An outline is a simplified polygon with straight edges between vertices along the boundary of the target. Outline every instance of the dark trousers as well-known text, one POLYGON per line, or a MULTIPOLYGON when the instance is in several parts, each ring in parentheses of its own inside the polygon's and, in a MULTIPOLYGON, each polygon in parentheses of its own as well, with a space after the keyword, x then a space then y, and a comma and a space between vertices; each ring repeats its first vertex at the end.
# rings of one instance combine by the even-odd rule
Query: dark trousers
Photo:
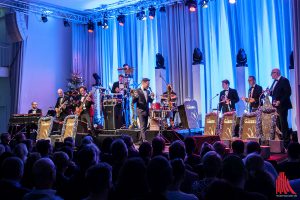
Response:
POLYGON ((82 112, 80 116, 80 120, 87 123, 87 127, 88 129, 92 129, 91 121, 89 112, 85 110, 83 111, 82 112))
POLYGON ((288 130, 288 110, 286 109, 282 110, 279 110, 277 111, 279 115, 279 117, 277 121, 278 126, 280 127, 280 131, 281 131, 283 135, 282 134, 285 146, 286 148, 290 141, 290 138, 288 130))
POLYGON ((148 121, 149 112, 145 111, 139 111, 138 113, 138 117, 139 119, 141 132, 140 133, 139 140, 140 142, 144 142, 146 139, 146 138, 145 134, 147 129, 148 121))

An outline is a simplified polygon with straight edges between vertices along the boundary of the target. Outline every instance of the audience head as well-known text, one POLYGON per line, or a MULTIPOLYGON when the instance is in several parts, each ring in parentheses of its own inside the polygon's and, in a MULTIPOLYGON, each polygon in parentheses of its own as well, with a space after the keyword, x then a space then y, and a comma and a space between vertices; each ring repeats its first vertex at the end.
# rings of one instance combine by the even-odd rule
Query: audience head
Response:
POLYGON ((195 140, 194 138, 189 136, 190 137, 186 137, 184 140, 186 151, 187 155, 192 155, 194 153, 196 146, 195 140))
POLYGON ((28 152, 32 152, 33 146, 33 140, 29 139, 27 139, 22 142, 26 145, 28 152))
POLYGON ((231 184, 224 180, 216 180, 213 182, 208 186, 204 195, 204 199, 207 200, 217 200, 221 199, 228 200, 234 200, 238 198, 234 197, 235 190, 232 186, 231 184))
POLYGON ((247 154, 253 153, 257 153, 259 154, 261 153, 261 149, 259 143, 254 141, 251 141, 247 143, 246 150, 247 154))
POLYGON ((0 139, 1 137, 1 143, 7 145, 8 145, 11 139, 11 137, 9 133, 2 133, 0 139))
POLYGON ((144 142, 140 145, 139 150, 139 155, 143 158, 151 158, 152 156, 152 147, 150 143, 148 142, 144 142))
POLYGON ((174 184, 180 187, 181 184, 184 179, 185 175, 185 165, 182 159, 175 159, 171 161, 172 172, 173 176, 173 184, 174 184))
POLYGON ((131 137, 127 135, 122 135, 122 139, 126 145, 128 149, 134 146, 133 140, 132 137, 131 137))
POLYGON ((185 146, 183 142, 179 140, 178 140, 176 141, 175 141, 170 145, 169 150, 169 156, 170 160, 176 159, 178 158, 184 160, 186 155, 185 146))
POLYGON ((112 170, 111 166, 106 163, 99 163, 99 164, 91 166, 87 171, 86 174, 86 180, 87 186, 92 194, 101 194, 104 192, 108 192, 112 186, 112 170))
POLYGON ((89 144, 90 145, 86 145, 81 148, 78 153, 78 164, 80 168, 81 171, 85 171, 91 166, 97 164, 98 160, 97 156, 98 157, 95 145, 89 144))
POLYGON ((113 138, 111 137, 105 137, 102 142, 101 148, 101 152, 105 153, 110 154, 110 148, 113 141, 113 138))
POLYGON ((246 168, 249 171, 247 172, 263 171, 264 169, 264 161, 262 157, 256 153, 251 153, 246 156, 245 162, 246 168))
POLYGON ((172 181, 172 169, 170 164, 166 158, 162 156, 155 156, 150 162, 147 169, 147 176, 148 182, 151 192, 161 194, 165 192, 172 181))
POLYGON ((300 144, 295 142, 292 143, 291 142, 288 146, 288 150, 287 151, 289 160, 299 160, 300 158, 300 144))
POLYGON ((56 171, 55 166, 51 159, 47 158, 42 158, 35 162, 35 163, 33 166, 33 172, 35 183, 36 190, 37 189, 51 189, 55 181, 56 177, 56 171))
POLYGON ((75 146, 75 142, 73 138, 74 137, 66 137, 64 140, 64 146, 70 146, 70 144, 72 148, 73 147, 75 146))
POLYGON ((239 155, 243 155, 244 153, 245 146, 243 141, 241 140, 234 140, 232 143, 232 149, 234 154, 239 155))
POLYGON ((210 151, 205 154, 202 159, 203 164, 203 168, 205 176, 206 177, 211 177, 213 178, 218 176, 221 171, 222 167, 222 160, 219 154, 213 151, 210 151))
POLYGON ((38 140, 36 144, 36 148, 37 152, 39 152, 40 153, 42 157, 48 157, 52 152, 52 148, 51 144, 49 140, 38 140))
POLYGON ((244 187, 246 176, 246 170, 243 162, 241 158, 235 155, 230 155, 224 159, 223 162, 223 169, 222 167, 223 178, 228 181, 235 186, 243 189, 244 187))
POLYGON ((120 192, 129 196, 129 198, 133 198, 134 195, 143 194, 147 193, 148 191, 147 181, 146 174, 146 166, 144 162, 141 158, 135 157, 127 160, 124 164, 120 171, 118 180, 117 181, 117 190, 120 192))
POLYGON ((205 154, 210 151, 214 151, 214 149, 212 145, 206 142, 204 142, 201 147, 200 155, 201 159, 202 159, 205 154))
POLYGON ((81 144, 82 146, 90 144, 94 143, 93 142, 93 138, 90 136, 88 135, 86 136, 82 139, 81 144))
POLYGON ((70 160, 73 160, 73 151, 72 147, 68 146, 63 146, 60 150, 60 151, 65 152, 68 156, 70 160))
POLYGON ((161 137, 160 136, 156 136, 152 141, 153 155, 153 156, 160 155, 164 152, 165 146, 165 140, 161 137))
POLYGON ((226 147, 222 142, 218 141, 214 143, 213 146, 214 150, 222 157, 224 157, 226 153, 226 147))
POLYGON ((111 150, 112 158, 115 163, 122 163, 127 159, 128 155, 128 150, 126 145, 122 139, 118 139, 114 140, 111 146, 111 150))
POLYGON ((9 157, 4 160, 2 164, 1 169, 2 178, 8 180, 15 181, 19 182, 23 176, 24 169, 24 165, 22 160, 20 158, 16 157, 9 157))
POLYGON ((17 143, 17 144, 22 142, 26 140, 26 137, 24 133, 18 133, 15 135, 15 139, 17 143))
POLYGON ((24 143, 20 143, 16 145, 13 151, 14 155, 18 157, 24 162, 25 162, 27 158, 28 152, 26 145, 24 143))
POLYGON ((56 167, 57 171, 64 172, 66 172, 64 171, 68 168, 69 162, 69 156, 64 152, 60 151, 53 153, 53 159, 52 159, 56 167))

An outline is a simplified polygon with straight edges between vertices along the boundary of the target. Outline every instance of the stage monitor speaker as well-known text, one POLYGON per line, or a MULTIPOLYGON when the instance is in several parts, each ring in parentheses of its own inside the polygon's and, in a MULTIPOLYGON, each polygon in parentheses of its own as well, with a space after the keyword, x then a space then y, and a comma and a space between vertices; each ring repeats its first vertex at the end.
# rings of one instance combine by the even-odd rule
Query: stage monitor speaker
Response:
POLYGON ((108 130, 112 130, 121 128, 122 124, 122 105, 118 104, 116 105, 105 105, 104 108, 104 129, 108 130))
POLYGON ((192 101, 188 101, 184 102, 184 104, 179 106, 178 109, 180 117, 181 123, 182 123, 182 127, 186 129, 194 129, 199 128, 198 118, 198 114, 197 103, 195 100, 190 100, 192 101))

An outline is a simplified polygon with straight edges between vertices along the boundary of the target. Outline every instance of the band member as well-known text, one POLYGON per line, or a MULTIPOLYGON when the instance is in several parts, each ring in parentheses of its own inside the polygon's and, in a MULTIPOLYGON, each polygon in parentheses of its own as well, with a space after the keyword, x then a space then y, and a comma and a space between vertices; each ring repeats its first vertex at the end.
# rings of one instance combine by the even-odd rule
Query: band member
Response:
POLYGON ((76 109, 78 114, 78 110, 82 110, 79 116, 79 119, 82 121, 87 123, 87 126, 88 130, 92 130, 91 120, 90 111, 91 108, 94 103, 91 96, 89 95, 88 95, 86 87, 82 86, 79 89, 80 94, 79 99, 79 104, 77 108, 76 109))
POLYGON ((132 103, 136 103, 137 108, 137 112, 140 123, 141 132, 140 134, 139 143, 144 142, 145 140, 145 133, 147 128, 149 113, 149 104, 153 102, 154 97, 154 93, 149 91, 150 79, 146 78, 144 78, 142 79, 141 88, 137 89, 133 97, 132 103))
POLYGON ((225 79, 225 80, 222 81, 222 87, 224 90, 220 92, 219 105, 219 111, 222 111, 222 113, 230 112, 235 110, 235 104, 239 101, 239 97, 237 92, 236 90, 229 87, 230 83, 229 81, 225 79))
POLYGON ((260 102, 260 98, 263 90, 262 87, 256 84, 256 78, 253 76, 249 76, 248 78, 248 82, 250 87, 248 91, 248 98, 243 98, 243 100, 249 103, 250 112, 255 112, 261 104, 260 102))
POLYGON ((28 114, 37 114, 42 115, 42 110, 38 108, 38 103, 36 102, 32 102, 31 106, 33 107, 28 111, 28 114))
POLYGON ((120 74, 119 76, 119 80, 116 82, 114 82, 111 92, 114 93, 121 93, 124 89, 125 88, 124 85, 125 87, 124 82, 124 75, 120 74))
POLYGON ((56 114, 57 118, 61 121, 63 121, 66 116, 68 115, 67 106, 68 100, 66 96, 64 95, 64 91, 62 89, 58 89, 57 92, 58 96, 55 107, 56 114))
POLYGON ((278 111, 279 117, 278 124, 283 135, 283 137, 285 148, 289 144, 290 140, 290 138, 288 132, 288 119, 287 121, 288 115, 288 110, 292 108, 291 99, 290 101, 291 91, 291 87, 288 79, 282 76, 280 70, 276 68, 272 70, 271 75, 272 79, 274 79, 273 83, 271 86, 270 90, 270 94, 272 98, 272 102, 273 106, 277 108, 277 113, 278 111))

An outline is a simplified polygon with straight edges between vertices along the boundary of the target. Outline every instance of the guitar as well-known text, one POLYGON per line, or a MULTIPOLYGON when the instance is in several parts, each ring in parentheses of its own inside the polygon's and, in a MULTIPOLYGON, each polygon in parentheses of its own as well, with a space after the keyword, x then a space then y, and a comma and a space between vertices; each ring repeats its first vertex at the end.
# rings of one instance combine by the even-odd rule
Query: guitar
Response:
POLYGON ((80 106, 78 107, 76 107, 75 114, 79 116, 81 115, 79 114, 81 114, 83 110, 83 106, 86 102, 88 97, 89 97, 93 94, 92 93, 91 91, 87 96, 84 97, 83 101, 82 101, 80 106))
POLYGON ((68 103, 67 99, 66 101, 65 101, 57 108, 55 108, 56 113, 56 117, 59 118, 61 113, 62 113, 64 106, 66 106, 68 103))

